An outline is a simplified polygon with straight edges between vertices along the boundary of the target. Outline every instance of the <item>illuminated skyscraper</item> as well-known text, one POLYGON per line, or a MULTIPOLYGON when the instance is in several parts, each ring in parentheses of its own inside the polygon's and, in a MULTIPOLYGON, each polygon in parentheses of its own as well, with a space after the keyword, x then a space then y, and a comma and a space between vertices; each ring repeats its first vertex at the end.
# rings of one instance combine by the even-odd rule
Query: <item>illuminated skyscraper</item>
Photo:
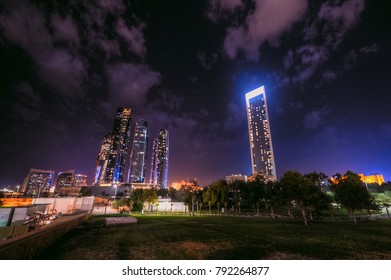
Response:
POLYGON ((128 178, 128 182, 133 183, 145 183, 145 177, 148 146, 148 124, 146 120, 140 120, 136 122, 132 151, 130 158, 129 174, 128 178))
POLYGON ((74 181, 74 187, 79 187, 86 186, 87 184, 87 180, 88 176, 84 174, 75 174, 74 181))
POLYGON ((246 94, 246 105, 248 121, 248 125, 252 166, 252 170, 253 174, 259 174, 265 176, 265 179, 276 180, 276 173, 270 126, 264 86, 262 86, 246 94))
POLYGON ((110 153, 110 151, 112 143, 112 135, 110 134, 106 134, 102 142, 101 149, 96 162, 95 175, 94 180, 94 184, 100 184, 105 183, 105 179, 106 171, 110 153))
POLYGON ((157 185, 157 160, 158 142, 158 138, 154 138, 152 148, 152 158, 151 162, 150 179, 150 184, 155 185, 157 185))
POLYGON ((167 129, 161 129, 159 133, 159 137, 154 139, 153 148, 153 152, 151 168, 151 184, 158 185, 162 188, 167 188, 168 170, 169 146, 169 137, 167 129))
POLYGON ((51 185, 54 175, 54 171, 49 170, 31 169, 28 175, 24 181, 22 188, 22 192, 24 192, 29 195, 34 196, 46 195, 47 196, 50 191, 51 185))
POLYGON ((128 108, 118 108, 112 134, 112 144, 110 149, 110 153, 107 165, 105 177, 105 183, 115 184, 123 182, 125 166, 128 149, 129 135, 130 135, 131 119, 133 110, 128 108))
POLYGON ((65 188, 69 188, 73 186, 75 175, 75 171, 73 170, 69 170, 67 171, 63 171, 58 173, 57 181, 56 185, 56 189, 58 190, 65 187, 65 188))

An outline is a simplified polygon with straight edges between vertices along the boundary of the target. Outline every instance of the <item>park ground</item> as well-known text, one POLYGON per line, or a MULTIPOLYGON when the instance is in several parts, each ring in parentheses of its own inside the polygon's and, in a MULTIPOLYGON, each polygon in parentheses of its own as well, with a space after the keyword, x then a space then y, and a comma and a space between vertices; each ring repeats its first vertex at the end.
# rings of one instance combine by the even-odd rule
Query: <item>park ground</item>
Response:
POLYGON ((375 260, 382 259, 391 260, 391 221, 387 219, 362 221, 356 224, 348 220, 322 221, 312 221, 308 226, 304 226, 301 220, 253 218, 245 217, 201 216, 135 215, 138 220, 138 224, 105 227, 105 216, 92 216, 78 228, 72 231, 60 239, 35 259, 83 259, 98 260, 102 259, 123 260, 185 260, 210 259, 218 260, 231 259, 246 260, 269 259, 288 259, 297 260, 306 259, 343 260, 368 259, 375 260))

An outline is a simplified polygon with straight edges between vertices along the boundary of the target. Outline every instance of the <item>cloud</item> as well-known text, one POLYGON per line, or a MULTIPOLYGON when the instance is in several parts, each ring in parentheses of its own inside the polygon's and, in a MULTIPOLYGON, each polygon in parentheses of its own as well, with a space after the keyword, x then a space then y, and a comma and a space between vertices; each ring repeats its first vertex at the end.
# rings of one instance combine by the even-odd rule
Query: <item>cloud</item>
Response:
POLYGON ((63 18, 58 15, 54 15, 51 17, 51 21, 54 31, 56 40, 63 40, 69 42, 71 42, 77 45, 79 45, 79 40, 78 31, 76 26, 74 22, 70 16, 63 18))
POLYGON ((329 109, 325 106, 321 108, 320 109, 309 112, 305 117, 303 123, 306 129, 314 129, 319 127, 325 123, 325 118, 329 113, 329 109))
POLYGON ((245 119, 245 111, 241 109, 238 105, 233 102, 231 102, 227 107, 227 112, 228 116, 223 126, 224 131, 229 132, 233 131, 242 125, 245 119))
MULTIPOLYGON (((346 36, 347 32, 354 28, 360 19, 360 15, 365 7, 365 0, 348 0, 343 2, 338 1, 336 2, 329 1, 322 4, 313 20, 309 20, 303 30, 303 42, 299 47, 289 50, 285 56, 283 62, 285 73, 279 75, 277 80, 283 85, 302 85, 317 73, 320 73, 320 77, 326 80, 333 80, 338 75, 338 71, 322 71, 321 69, 330 59, 333 53, 338 47, 346 36)), ((350 69, 355 63, 356 50, 352 50, 350 54, 345 55, 344 64, 345 71, 350 69)), ((372 51, 376 52, 376 47, 365 49, 361 52, 372 51)))
POLYGON ((315 142, 322 147, 322 150, 329 148, 337 148, 339 147, 348 145, 349 141, 348 140, 347 135, 341 132, 335 127, 331 126, 333 127, 328 127, 321 132, 315 135, 314 138, 315 142))
POLYGON ((224 42, 224 50, 229 59, 235 59, 242 51, 247 59, 253 61, 257 61, 259 56, 259 48, 267 41, 274 43, 282 34, 290 29, 294 23, 301 20, 307 9, 307 0, 293 0, 289 1, 275 0, 262 0, 255 2, 255 10, 247 16, 244 24, 237 26, 232 26, 227 29, 227 33, 224 42))
POLYGON ((148 66, 143 64, 121 63, 115 64, 108 64, 105 71, 109 81, 109 87, 111 103, 117 105, 124 104, 128 104, 132 107, 141 107, 145 105, 146 95, 151 87, 160 84, 160 73, 150 70, 148 66))
POLYGON ((124 38, 129 45, 128 46, 129 50, 131 51, 140 57, 142 57, 146 54, 145 41, 144 36, 142 31, 145 26, 145 24, 141 23, 137 26, 134 26, 130 28, 129 29, 125 22, 122 18, 120 18, 117 23, 116 30, 116 32, 124 38))
POLYGON ((216 62, 218 57, 217 53, 208 54, 204 51, 203 50, 199 50, 197 53, 197 56, 198 60, 203 68, 206 70, 210 70, 216 62))
POLYGON ((237 9, 243 8, 243 5, 242 0, 212 0, 208 1, 208 6, 206 12, 207 17, 212 21, 216 23, 223 17, 226 15, 231 13, 237 9))
MULTIPOLYGON (((6 37, 9 41, 25 50, 34 62, 38 69, 37 73, 43 81, 53 88, 53 93, 68 97, 73 97, 81 93, 81 84, 86 74, 86 62, 76 54, 73 54, 69 51, 65 49, 56 49, 51 35, 46 27, 44 15, 35 7, 27 2, 20 3, 19 1, 13 1, 11 6, 9 4, 0 18, 0 23, 6 37)), ((70 21, 60 23, 56 19, 57 25, 55 28, 66 25, 70 26, 70 21)), ((69 34, 61 33, 62 36, 71 36, 72 30, 69 34)))

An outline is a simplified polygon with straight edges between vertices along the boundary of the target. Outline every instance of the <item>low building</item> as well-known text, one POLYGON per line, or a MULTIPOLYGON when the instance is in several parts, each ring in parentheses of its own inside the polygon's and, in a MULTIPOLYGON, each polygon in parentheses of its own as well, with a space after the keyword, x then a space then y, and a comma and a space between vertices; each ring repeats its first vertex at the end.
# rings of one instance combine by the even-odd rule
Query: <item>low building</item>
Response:
POLYGON ((360 178, 364 183, 369 184, 375 184, 382 185, 385 181, 383 175, 379 174, 373 174, 369 175, 359 174, 360 178))
POLYGON ((248 179, 246 175, 238 174, 231 174, 233 175, 226 176, 226 181, 229 183, 233 183, 235 181, 240 181, 247 182, 248 179))

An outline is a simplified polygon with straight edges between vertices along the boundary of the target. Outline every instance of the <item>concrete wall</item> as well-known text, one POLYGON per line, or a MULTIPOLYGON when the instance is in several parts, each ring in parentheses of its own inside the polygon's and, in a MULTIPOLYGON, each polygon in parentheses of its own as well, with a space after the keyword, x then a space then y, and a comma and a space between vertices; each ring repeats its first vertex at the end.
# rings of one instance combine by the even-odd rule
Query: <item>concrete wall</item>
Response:
POLYGON ((42 228, 14 238, 5 240, 0 240, 0 260, 22 260, 31 259, 40 254, 43 250, 47 248, 58 239, 73 229, 77 227, 80 222, 88 216, 87 213, 71 216, 63 217, 53 223, 42 228))
POLYGON ((55 209, 59 212, 66 214, 71 213, 75 210, 81 210, 92 211, 94 204, 94 197, 92 196, 90 197, 68 197, 46 198, 34 198, 32 202, 34 204, 47 204, 49 205, 48 209, 55 209))

